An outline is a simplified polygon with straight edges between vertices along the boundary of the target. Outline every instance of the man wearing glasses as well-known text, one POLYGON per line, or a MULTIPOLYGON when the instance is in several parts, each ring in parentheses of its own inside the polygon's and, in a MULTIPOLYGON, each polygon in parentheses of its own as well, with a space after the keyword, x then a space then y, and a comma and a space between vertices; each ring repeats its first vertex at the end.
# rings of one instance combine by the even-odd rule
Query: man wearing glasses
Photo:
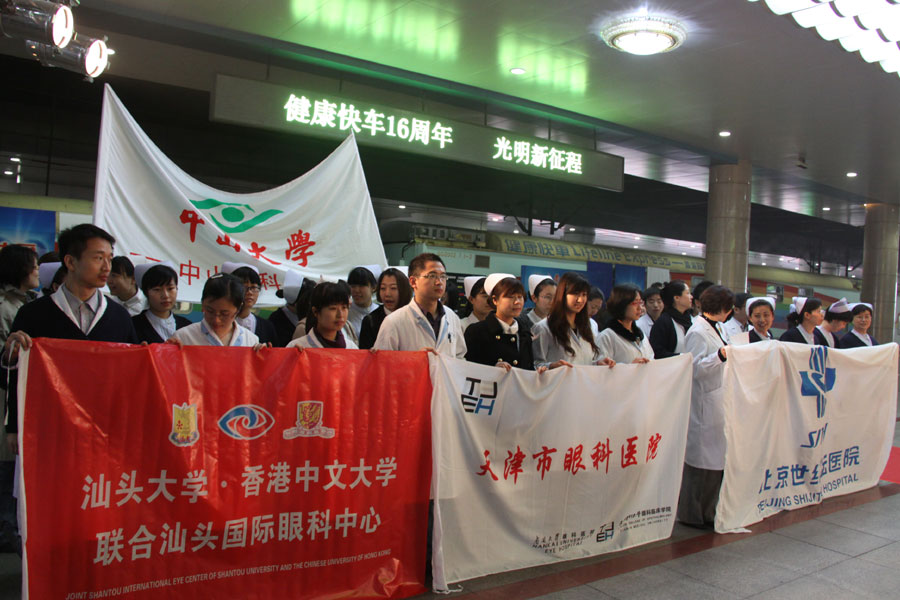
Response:
POLYGON ((222 272, 232 274, 241 280, 244 290, 244 302, 236 318, 238 324, 252 332, 258 337, 261 344, 270 343, 275 345, 277 341, 275 327, 269 320, 258 318, 252 311, 258 300, 261 289, 261 279, 257 268, 246 263, 225 262, 222 267, 222 272))
POLYGON ((381 350, 419 351, 425 349, 464 360, 466 352, 466 346, 459 318, 451 311, 445 309, 440 300, 446 288, 447 278, 445 267, 439 256, 429 253, 424 253, 414 258, 409 265, 410 282, 414 292, 414 298, 412 302, 388 315, 380 328, 374 348, 381 350))

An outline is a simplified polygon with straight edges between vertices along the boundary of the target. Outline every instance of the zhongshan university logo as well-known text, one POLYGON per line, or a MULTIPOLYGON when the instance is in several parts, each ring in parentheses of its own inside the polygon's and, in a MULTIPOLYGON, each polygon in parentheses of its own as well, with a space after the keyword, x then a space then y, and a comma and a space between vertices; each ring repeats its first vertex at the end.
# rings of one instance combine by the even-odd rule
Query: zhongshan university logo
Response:
POLYGON ((232 234, 244 232, 269 220, 284 211, 271 209, 258 213, 248 204, 222 202, 215 199, 210 198, 203 200, 190 200, 191 205, 202 211, 225 233, 232 234))
POLYGON ((832 390, 836 377, 836 369, 827 367, 828 355, 828 347, 822 346, 816 346, 811 349, 809 361, 809 371, 800 371, 802 381, 801 390, 801 395, 805 397, 816 397, 817 418, 821 419, 825 416, 826 404, 826 393, 832 390))

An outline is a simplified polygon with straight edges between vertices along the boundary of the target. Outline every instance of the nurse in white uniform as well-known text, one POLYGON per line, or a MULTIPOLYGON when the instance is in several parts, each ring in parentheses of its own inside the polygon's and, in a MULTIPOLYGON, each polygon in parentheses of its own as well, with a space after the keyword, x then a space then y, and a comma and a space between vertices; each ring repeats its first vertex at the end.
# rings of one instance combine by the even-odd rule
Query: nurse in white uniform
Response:
POLYGON ((203 319, 199 322, 177 330, 166 342, 180 345, 235 346, 253 347, 257 349, 263 347, 254 333, 236 323, 235 319, 243 303, 244 293, 241 281, 231 274, 218 273, 209 278, 204 286, 201 299, 203 319))
POLYGON ((725 464, 725 424, 722 387, 726 354, 726 342, 716 325, 726 319, 732 309, 734 294, 725 286, 713 285, 706 289, 700 299, 701 312, 685 337, 685 350, 693 355, 693 372, 690 416, 684 467, 677 516, 678 520, 687 525, 704 528, 712 528, 725 464))
POLYGON ((855 303, 850 305, 853 329, 840 339, 840 348, 851 348, 878 345, 878 342, 868 332, 871 326, 873 310, 872 304, 866 303, 855 303))
POLYGON ((532 324, 536 324, 545 318, 549 313, 556 291, 557 286, 553 279, 548 275, 538 274, 533 274, 528 277, 529 293, 535 306, 526 314, 532 324))
POLYGON ((653 323, 659 318, 664 309, 664 304, 661 297, 661 288, 652 286, 644 291, 641 296, 644 302, 645 313, 637 320, 637 326, 641 329, 649 344, 649 338, 653 323))
POLYGON ((486 278, 481 276, 468 276, 464 278, 464 291, 472 312, 468 316, 461 320, 461 326, 464 333, 470 325, 484 320, 491 311, 487 295, 484 289, 486 278))
POLYGON ((823 322, 816 327, 823 336, 829 347, 836 348, 840 347, 839 341, 841 337, 838 333, 844 330, 852 318, 850 306, 845 298, 842 298, 835 302, 826 310, 823 322))
MULTIPOLYGON (((747 300, 747 311, 752 328, 746 335, 749 343, 753 343, 770 340, 774 339, 770 329, 774 321, 776 301, 775 297, 768 296, 764 297, 755 297, 747 300)), ((734 338, 731 339, 730 344, 735 344, 734 338)))
POLYGON ((590 285, 587 280, 575 273, 566 273, 560 278, 549 314, 532 328, 534 361, 536 368, 541 367, 555 368, 562 365, 593 365, 600 364, 612 367, 616 362, 601 354, 590 326, 587 311, 587 301, 590 285))
POLYGON ((442 260, 436 254, 425 253, 417 256, 409 264, 409 279, 414 291, 414 298, 412 302, 388 315, 383 322, 374 346, 375 350, 395 350, 416 351, 426 349, 464 360, 466 352, 466 345, 458 316, 450 310, 446 310, 440 301, 447 284, 447 274, 442 260))
POLYGON ((336 283, 328 282, 319 283, 314 289, 310 299, 310 312, 307 321, 309 333, 302 337, 291 341, 286 347, 312 348, 358 349, 357 345, 341 332, 347 323, 350 306, 351 290, 342 280, 336 283))
POLYGON ((640 291, 637 287, 631 284, 621 284, 614 286, 607 302, 607 309, 612 316, 606 328, 597 336, 597 342, 601 355, 609 357, 617 363, 630 363, 643 364, 649 362, 654 356, 652 348, 642 330, 637 326, 636 322, 639 317, 643 303, 640 291))

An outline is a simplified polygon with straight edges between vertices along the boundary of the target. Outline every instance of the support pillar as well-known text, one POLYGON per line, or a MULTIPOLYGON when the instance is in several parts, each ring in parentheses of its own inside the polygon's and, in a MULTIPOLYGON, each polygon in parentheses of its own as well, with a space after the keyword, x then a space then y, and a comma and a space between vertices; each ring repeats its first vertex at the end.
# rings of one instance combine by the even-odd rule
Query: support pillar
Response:
POLYGON ((866 210, 864 241, 863 276, 861 300, 874 305, 873 323, 870 332, 880 343, 892 342, 893 337, 893 324, 896 311, 896 302, 898 278, 898 253, 900 253, 900 209, 897 205, 881 204, 868 204, 866 210))
POLYGON ((706 241, 706 258, 705 277, 717 284, 724 285, 737 293, 746 291, 748 267, 751 185, 752 166, 748 161, 741 161, 737 164, 710 166, 708 211, 706 241))

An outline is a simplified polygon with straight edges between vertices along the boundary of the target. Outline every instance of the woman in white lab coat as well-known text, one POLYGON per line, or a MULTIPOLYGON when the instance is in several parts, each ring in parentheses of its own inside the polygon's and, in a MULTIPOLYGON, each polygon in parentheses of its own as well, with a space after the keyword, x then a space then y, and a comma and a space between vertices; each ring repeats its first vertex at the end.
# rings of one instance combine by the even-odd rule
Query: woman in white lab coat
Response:
POLYGON ((704 291, 700 299, 701 313, 685 335, 685 351, 693 355, 693 372, 690 416, 684 468, 677 517, 682 523, 697 527, 712 527, 725 465, 724 409, 722 405, 724 364, 726 360, 726 343, 716 325, 726 319, 733 307, 734 295, 728 288, 715 284, 704 291))
POLYGON ((602 364, 612 367, 615 363, 610 359, 601 355, 589 323, 587 304, 590 285, 587 280, 575 273, 567 272, 560 278, 548 317, 532 327, 534 360, 535 368, 544 366, 551 369, 563 365, 591 365, 602 364))
POLYGON ((200 322, 178 329, 166 342, 178 345, 239 346, 259 348, 263 347, 256 335, 236 322, 236 317, 244 302, 244 290, 241 280, 231 274, 217 273, 208 279, 204 286, 201 297, 201 303, 203 318, 200 322))
POLYGON ((618 363, 634 363, 643 364, 654 358, 653 350, 643 332, 636 322, 640 315, 643 303, 640 290, 632 284, 621 284, 614 286, 607 302, 607 309, 611 316, 606 328, 597 335, 597 343, 601 355, 608 357, 618 363))

